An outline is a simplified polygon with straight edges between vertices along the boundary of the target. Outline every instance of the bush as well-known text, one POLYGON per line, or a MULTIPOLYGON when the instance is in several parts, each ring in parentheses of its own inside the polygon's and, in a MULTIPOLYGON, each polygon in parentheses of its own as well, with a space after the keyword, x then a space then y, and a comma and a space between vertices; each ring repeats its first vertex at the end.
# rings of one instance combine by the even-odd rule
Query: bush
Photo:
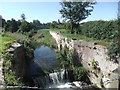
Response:
POLYGON ((73 70, 74 74, 75 80, 78 80, 88 82, 88 77, 87 79, 88 75, 87 77, 88 73, 88 69, 87 71, 84 67, 74 67, 74 72, 73 70))
POLYGON ((21 78, 16 77, 15 73, 12 69, 12 55, 6 52, 2 55, 4 59, 3 65, 4 67, 3 66, 3 71, 5 83, 7 85, 23 85, 23 84, 20 79, 21 78))
POLYGON ((34 56, 33 54, 34 50, 33 48, 34 48, 31 43, 30 41, 24 41, 22 42, 25 49, 25 54, 26 60, 32 60, 34 56))
POLYGON ((111 39, 115 38, 116 33, 118 29, 118 24, 117 23, 118 21, 117 20, 113 21, 105 21, 99 20, 101 21, 90 21, 83 24, 81 26, 82 29, 80 30, 82 30, 81 33, 81 34, 91 38, 94 38, 98 40, 106 40, 111 41, 111 39))
POLYGON ((117 61, 118 57, 120 57, 120 47, 119 43, 115 42, 111 42, 111 44, 108 49, 109 49, 108 54, 115 63, 118 63, 118 59, 117 61))
POLYGON ((78 55, 76 51, 74 50, 69 50, 66 46, 64 49, 60 51, 57 55, 57 59, 59 60, 62 67, 67 68, 71 68, 72 69, 76 66, 80 66, 81 65, 78 59, 78 55))
POLYGON ((69 50, 67 47, 62 50, 57 54, 57 58, 60 62, 62 68, 65 68, 73 71, 74 76, 75 80, 78 80, 83 81, 89 83, 90 83, 87 75, 88 73, 87 74, 88 70, 87 70, 83 67, 81 65, 80 61, 79 61, 77 52, 74 50, 69 50))

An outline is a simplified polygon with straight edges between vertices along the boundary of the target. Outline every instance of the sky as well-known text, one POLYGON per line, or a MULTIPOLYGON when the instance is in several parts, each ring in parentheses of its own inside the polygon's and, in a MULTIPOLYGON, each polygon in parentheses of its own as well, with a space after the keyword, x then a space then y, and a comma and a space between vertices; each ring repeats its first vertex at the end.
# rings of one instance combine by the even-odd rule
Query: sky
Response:
MULTIPOLYGON (((59 2, 37 2, 33 1, 35 2, 0 2, 0 14, 4 19, 9 20, 13 18, 17 20, 22 18, 20 17, 22 13, 24 13, 26 17, 26 20, 30 22, 34 20, 38 20, 42 23, 45 23, 54 21, 58 21, 59 18, 62 22, 61 13, 60 15, 59 11, 61 8, 61 6, 59 2)), ((118 2, 98 2, 96 3, 98 4, 94 5, 94 9, 90 16, 85 20, 83 20, 83 22, 87 21, 100 20, 115 20, 117 18, 118 8, 118 2)))

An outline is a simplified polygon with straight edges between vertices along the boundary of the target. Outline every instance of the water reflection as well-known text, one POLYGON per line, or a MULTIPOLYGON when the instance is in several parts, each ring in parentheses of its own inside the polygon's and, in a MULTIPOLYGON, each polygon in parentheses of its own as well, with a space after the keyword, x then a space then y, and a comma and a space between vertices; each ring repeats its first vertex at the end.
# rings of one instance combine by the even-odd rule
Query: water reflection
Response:
POLYGON ((52 68, 58 65, 58 63, 56 59, 56 52, 48 47, 43 45, 41 46, 40 47, 35 49, 34 52, 34 62, 35 62, 42 68, 52 68))

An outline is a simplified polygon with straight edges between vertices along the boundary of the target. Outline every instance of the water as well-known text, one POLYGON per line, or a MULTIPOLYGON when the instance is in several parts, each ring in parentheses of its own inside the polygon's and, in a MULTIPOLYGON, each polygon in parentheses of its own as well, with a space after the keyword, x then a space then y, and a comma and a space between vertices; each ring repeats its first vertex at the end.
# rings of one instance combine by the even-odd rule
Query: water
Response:
POLYGON ((73 82, 69 82, 68 77, 69 79, 68 71, 64 69, 58 70, 57 72, 49 73, 51 74, 46 74, 41 70, 46 68, 48 69, 56 67, 58 64, 57 60, 56 59, 56 52, 48 47, 43 45, 41 46, 40 47, 35 49, 34 52, 34 60, 32 62, 30 68, 31 68, 30 72, 31 70, 31 76, 34 82, 34 84, 36 87, 53 90, 61 90, 59 89, 63 90, 61 89, 67 90, 65 89, 70 90, 80 90, 78 89, 83 88, 81 87, 87 84, 82 85, 84 84, 82 83, 77 81, 73 82))
POLYGON ((49 75, 40 77, 34 79, 35 85, 37 87, 48 89, 68 89, 72 88, 72 90, 75 90, 79 88, 82 88, 83 83, 77 81, 73 82, 69 82, 69 81, 65 79, 65 74, 66 76, 65 72, 66 73, 65 69, 62 69, 58 72, 50 73, 49 75))
POLYGON ((56 59, 56 52, 48 47, 43 45, 41 46, 40 47, 35 49, 34 52, 34 58, 35 56, 34 61, 42 68, 52 68, 58 65, 58 63, 56 59))

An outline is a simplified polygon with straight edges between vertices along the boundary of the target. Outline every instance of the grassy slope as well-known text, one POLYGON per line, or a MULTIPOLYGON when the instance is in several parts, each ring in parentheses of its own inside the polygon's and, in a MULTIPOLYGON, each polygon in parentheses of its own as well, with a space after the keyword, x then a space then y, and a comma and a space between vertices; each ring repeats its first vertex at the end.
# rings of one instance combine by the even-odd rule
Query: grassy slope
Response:
POLYGON ((5 35, 16 39, 18 40, 27 41, 28 40, 28 36, 20 33, 15 32, 17 33, 5 32, 5 35))
POLYGON ((39 42, 44 45, 46 45, 50 47, 54 47, 54 40, 53 42, 52 37, 49 32, 51 30, 49 29, 41 29, 43 30, 38 30, 37 34, 35 34, 32 38, 38 42, 39 42))
MULTIPOLYGON (((96 40, 92 38, 87 37, 82 35, 74 34, 66 33, 68 32, 64 29, 41 29, 43 30, 39 30, 38 29, 37 34, 35 34, 32 38, 32 42, 34 40, 39 43, 40 42, 42 44, 44 44, 48 46, 53 47, 54 45, 54 40, 53 42, 52 37, 49 32, 50 31, 56 31, 61 32, 62 35, 71 39, 82 39, 83 40, 95 42, 101 45, 108 46, 109 46, 109 43, 107 41, 103 40, 96 40), (40 37, 43 36, 45 37, 40 37)), ((6 34, 11 37, 14 37, 20 40, 25 41, 30 41, 28 36, 26 35, 25 35, 18 33, 13 33, 7 32, 6 34)))
POLYGON ((42 31, 56 31, 61 32, 62 35, 71 39, 80 39, 88 41, 92 41, 97 43, 101 45, 108 46, 109 46, 109 42, 108 42, 104 40, 95 40, 95 39, 84 36, 85 35, 74 34, 66 33, 68 32, 64 29, 45 29, 42 31))

